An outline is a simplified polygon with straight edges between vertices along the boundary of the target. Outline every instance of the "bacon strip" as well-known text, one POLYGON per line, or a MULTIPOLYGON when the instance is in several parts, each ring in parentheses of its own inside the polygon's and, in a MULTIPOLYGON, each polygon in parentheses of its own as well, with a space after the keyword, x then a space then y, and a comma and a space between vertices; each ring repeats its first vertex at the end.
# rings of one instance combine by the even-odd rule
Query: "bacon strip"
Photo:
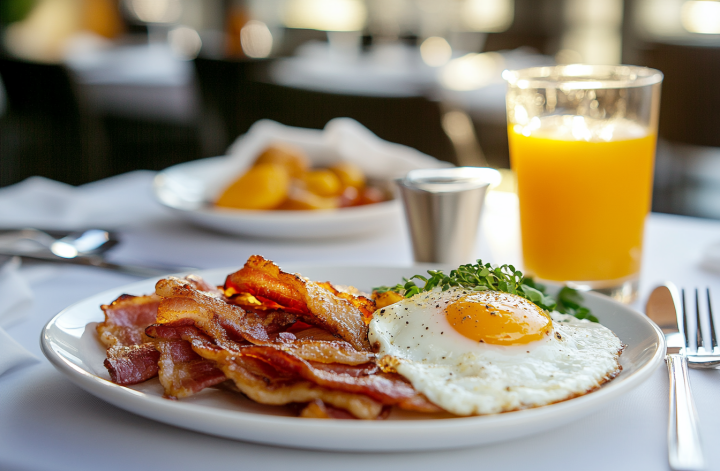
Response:
POLYGON ((196 393, 203 389, 220 383, 227 380, 222 371, 215 367, 215 362, 204 359, 195 353, 188 342, 181 340, 170 341, 160 340, 155 343, 156 348, 159 352, 159 359, 157 364, 159 368, 159 379, 165 390, 165 396, 172 398, 178 398, 187 397, 196 393))
MULTIPOLYGON (((396 404, 416 396, 417 392, 397 375, 385 374, 362 374, 362 367, 353 368, 347 367, 333 371, 333 367, 318 367, 289 352, 284 350, 284 346, 243 346, 235 345, 230 348, 212 343, 211 338, 195 325, 191 325, 189 319, 183 319, 171 324, 149 326, 147 335, 170 340, 185 340, 190 342, 194 351, 204 358, 215 361, 228 377, 227 368, 233 369, 232 364, 247 368, 247 359, 259 360, 261 365, 273 373, 267 376, 288 378, 294 381, 303 380, 334 390, 366 395, 383 404, 389 405, 396 404)), ((374 369, 366 369, 367 373, 374 372, 374 369)))
POLYGON ((305 418, 328 419, 339 419, 343 420, 352 419, 356 419, 352 415, 345 411, 328 405, 318 399, 316 399, 305 406, 298 416, 305 418))
POLYGON ((228 351, 208 349, 204 351, 201 346, 193 342, 193 349, 204 357, 215 357, 218 366, 228 378, 232 380, 238 390, 253 400, 262 404, 281 405, 296 403, 304 403, 316 400, 320 400, 327 404, 347 411, 357 418, 368 420, 374 420, 383 412, 383 405, 366 395, 347 392, 323 387, 309 381, 305 381, 281 371, 276 370, 272 365, 248 356, 231 356, 228 351))
POLYGON ((100 306, 105 315, 105 321, 97 325, 96 329, 100 337, 100 341, 108 348, 116 346, 128 346, 141 344, 148 340, 144 337, 144 331, 147 326, 155 322, 157 311, 161 298, 155 295, 135 296, 123 294, 110 304, 100 306))
POLYGON ((284 272, 274 263, 256 255, 250 257, 242 269, 228 276, 225 283, 226 293, 249 293, 256 297, 266 298, 281 305, 286 310, 296 314, 308 323, 321 327, 348 342, 358 350, 371 351, 367 338, 367 326, 364 319, 369 318, 374 310, 374 302, 362 297, 357 297, 347 293, 341 293, 328 283, 319 284, 305 279, 297 275, 284 272))
MULTIPOLYGON (((160 355, 145 334, 145 329, 157 321, 157 315, 161 297, 155 295, 135 296, 123 294, 110 304, 100 306, 105 315, 105 321, 97 325, 96 329, 99 335, 100 341, 108 348, 107 357, 104 363, 109 372, 113 382, 124 385, 135 384, 151 378, 158 374, 158 367, 157 362, 160 355)), ((217 296, 223 296, 222 291, 208 283, 197 275, 188 275, 184 282, 198 290, 212 292, 217 296)))
POLYGON ((175 278, 169 278, 158 281, 156 285, 156 293, 165 298, 158 308, 157 322, 162 324, 181 319, 192 319, 198 327, 213 338, 217 344, 232 349, 232 340, 243 340, 260 344, 272 341, 263 323, 258 317, 249 317, 242 308, 227 303, 220 296, 195 289, 183 280, 175 278))
MULTIPOLYGON (((151 337, 168 341, 190 341, 193 350, 205 359, 210 360, 229 378, 236 382, 238 389, 260 402, 272 404, 283 404, 293 402, 306 402, 312 399, 321 399, 340 408, 354 408, 352 413, 361 418, 375 418, 382 411, 372 393, 337 387, 339 383, 371 382, 370 390, 380 380, 380 376, 370 376, 378 370, 373 362, 359 365, 347 365, 306 362, 287 351, 285 345, 255 347, 236 345, 230 349, 219 346, 190 319, 179 319, 170 323, 149 326, 146 333, 151 337), (275 357, 274 352, 294 364, 303 364, 306 375, 298 374, 298 369, 283 367, 275 357), (322 385, 311 372, 340 380, 322 385), (358 395, 368 397, 361 400, 353 397, 358 395)), ((185 397, 195 391, 179 390, 171 385, 180 382, 172 376, 177 373, 168 368, 168 376, 164 379, 161 365, 161 380, 168 396, 185 397)), ((398 381, 399 388, 406 393, 400 400, 415 395, 414 390, 406 383, 398 381)), ((383 394, 374 394, 379 397, 383 394)))
MULTIPOLYGON (((192 346, 193 351, 220 370, 227 378, 232 379, 238 390, 257 402, 268 404, 280 405, 320 399, 339 408, 348 410, 358 418, 375 419, 382 410, 382 405, 366 396, 336 391, 315 385, 292 374, 287 374, 274 368, 271 364, 241 355, 243 347, 239 345, 231 351, 214 344, 212 339, 197 327, 192 319, 180 319, 167 324, 156 324, 148 327, 147 332, 160 346, 164 342, 182 342, 192 346), (218 363, 217 359, 226 359, 225 363, 218 363)), ((160 375, 167 396, 186 397, 197 391, 192 388, 175 387, 183 380, 176 377, 178 371, 168 367, 167 375, 163 378, 164 370, 160 375)), ((359 370, 364 367, 345 366, 359 370)))
POLYGON ((158 374, 158 362, 160 354, 151 343, 145 343, 140 345, 122 346, 117 346, 113 347, 108 350, 108 356, 104 362, 105 367, 108 369, 112 382, 122 385, 130 385, 139 383, 150 379, 158 374))
POLYGON ((271 335, 266 331, 265 321, 255 313, 249 313, 238 307, 227 303, 218 297, 195 290, 182 280, 172 278, 159 281, 156 286, 156 293, 167 298, 160 303, 157 319, 158 324, 171 325, 180 320, 191 321, 217 344, 227 349, 234 350, 238 340, 244 340, 256 345, 274 345, 281 343, 284 349, 290 351, 307 360, 326 363, 361 364, 373 360, 374 354, 370 352, 358 352, 347 342, 336 340, 330 342, 307 339, 296 339, 294 335, 282 333, 280 338, 271 335))
MULTIPOLYGON (((243 357, 251 357, 262 361, 270 365, 275 369, 289 376, 299 378, 335 390, 366 395, 383 404, 388 405, 397 404, 400 400, 413 397, 417 394, 410 384, 393 375, 379 374, 363 376, 353 376, 328 370, 315 368, 308 362, 289 353, 273 347, 251 346, 242 348, 239 353, 243 357)), ((234 352, 222 352, 215 357, 220 365, 232 363, 237 356, 234 352)), ((202 352, 197 352, 202 356, 202 352)))

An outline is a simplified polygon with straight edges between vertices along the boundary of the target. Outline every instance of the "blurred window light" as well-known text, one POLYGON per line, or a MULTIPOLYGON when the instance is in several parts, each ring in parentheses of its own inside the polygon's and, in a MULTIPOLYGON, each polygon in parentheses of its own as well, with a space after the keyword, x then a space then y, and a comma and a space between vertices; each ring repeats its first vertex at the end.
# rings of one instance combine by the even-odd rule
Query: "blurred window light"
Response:
POLYGON ((199 33, 192 28, 185 26, 180 26, 174 28, 168 32, 168 42, 174 54, 181 58, 190 60, 196 58, 202 46, 202 42, 199 33))
POLYGON ((514 0, 465 0, 462 10, 462 19, 465 26, 472 31, 491 32, 501 32, 506 30, 512 25, 514 17, 514 0))
POLYGON ((641 33, 646 33, 651 36, 662 37, 682 35, 686 34, 681 23, 681 11, 682 3, 678 0, 639 0, 636 6, 636 10, 633 15, 636 19, 636 25, 641 33))
POLYGON ((139 20, 146 23, 172 23, 178 20, 182 12, 182 5, 180 0, 127 0, 127 6, 131 13, 139 20))
POLYGON ((623 14, 623 0, 566 0, 563 6, 564 16, 566 26, 560 41, 561 48, 576 51, 582 57, 582 62, 592 64, 616 64, 620 62, 622 49, 622 33, 621 29, 623 14))
POLYGON ((570 49, 562 49, 556 53, 555 58, 556 63, 561 65, 568 64, 577 64, 582 62, 582 55, 577 51, 570 49))
POLYGON ((3 40, 5 48, 14 55, 26 59, 47 62, 59 62, 63 59, 65 43, 68 39, 77 32, 80 25, 78 19, 76 6, 72 2, 53 0, 42 0, 37 2, 26 18, 8 25, 4 31, 3 40))
POLYGON ((272 35, 267 25, 260 21, 254 20, 250 20, 242 27, 240 35, 242 50, 248 57, 255 58, 261 58, 268 57, 272 51, 273 41, 272 35))
POLYGON ((681 13, 681 19, 683 27, 688 31, 692 33, 709 34, 720 34, 720 2, 705 0, 700 1, 687 1, 683 3, 681 13))
POLYGON ((428 66, 435 67, 439 67, 446 64, 452 58, 452 49, 449 43, 443 37, 429 37, 420 45, 420 51, 422 59, 428 66))
POLYGON ((462 145, 467 145, 476 142, 476 136, 472 120, 468 114, 459 110, 452 110, 444 114, 442 118, 442 125, 443 129, 453 142, 462 145))
POLYGON ((284 22, 285 26, 292 28, 311 29, 327 31, 358 31, 364 28, 367 18, 367 10, 363 1, 359 0, 289 0, 286 6, 284 22))
POLYGON ((566 22, 570 24, 591 24, 594 26, 606 26, 610 27, 615 26, 619 27, 622 23, 623 15, 623 0, 572 0, 565 3, 564 13, 566 22))
POLYGON ((412 31, 415 27, 416 17, 415 4, 408 0, 367 0, 366 3, 368 11, 368 26, 370 35, 391 38, 399 36, 404 31, 412 31))
POLYGON ((583 28, 574 28, 563 34, 560 47, 577 52, 582 59, 580 62, 587 64, 619 64, 621 59, 622 45, 620 32, 612 29, 587 27, 583 28))
POLYGON ((440 83, 449 90, 464 91, 474 90, 500 80, 502 70, 504 69, 504 60, 500 54, 491 52, 478 54, 471 53, 456 59, 451 60, 442 70, 440 74, 440 83))

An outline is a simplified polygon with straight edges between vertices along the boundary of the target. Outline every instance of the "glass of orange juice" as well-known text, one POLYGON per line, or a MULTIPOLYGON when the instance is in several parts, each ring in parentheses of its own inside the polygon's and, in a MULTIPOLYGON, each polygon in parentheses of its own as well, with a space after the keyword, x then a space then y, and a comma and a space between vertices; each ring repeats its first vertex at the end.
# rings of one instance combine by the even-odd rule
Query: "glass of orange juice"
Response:
POLYGON ((641 262, 644 222, 650 209, 661 83, 664 76, 657 70, 631 66, 596 66, 575 64, 503 72, 508 85, 506 102, 511 165, 516 175, 520 210, 524 270, 540 280, 560 282, 576 288, 598 290, 628 303, 636 296, 641 262))

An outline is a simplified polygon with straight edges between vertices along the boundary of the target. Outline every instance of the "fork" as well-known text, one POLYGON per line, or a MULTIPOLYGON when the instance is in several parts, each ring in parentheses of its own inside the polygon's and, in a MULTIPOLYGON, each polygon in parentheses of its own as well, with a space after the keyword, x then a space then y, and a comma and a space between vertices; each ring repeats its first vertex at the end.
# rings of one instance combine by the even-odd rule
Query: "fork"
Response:
POLYGON ((686 296, 686 291, 682 289, 682 307, 685 315, 682 327, 685 340, 685 346, 684 350, 691 368, 714 368, 720 365, 720 349, 718 342, 717 324, 714 319, 709 288, 705 288, 704 298, 699 290, 695 289, 686 296), (694 307, 695 315, 692 315, 691 307, 694 307))

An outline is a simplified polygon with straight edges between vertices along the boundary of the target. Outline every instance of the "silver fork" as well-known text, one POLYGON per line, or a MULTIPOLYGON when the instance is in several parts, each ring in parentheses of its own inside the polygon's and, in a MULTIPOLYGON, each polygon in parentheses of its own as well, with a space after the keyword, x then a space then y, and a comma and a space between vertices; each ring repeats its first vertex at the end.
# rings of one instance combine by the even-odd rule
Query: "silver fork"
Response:
POLYGON ((720 348, 718 344, 718 324, 714 319, 709 288, 705 288, 703 297, 700 290, 689 291, 686 297, 686 291, 682 289, 682 306, 685 314, 682 328, 684 332, 685 342, 685 350, 690 368, 714 368, 720 365, 720 348))

